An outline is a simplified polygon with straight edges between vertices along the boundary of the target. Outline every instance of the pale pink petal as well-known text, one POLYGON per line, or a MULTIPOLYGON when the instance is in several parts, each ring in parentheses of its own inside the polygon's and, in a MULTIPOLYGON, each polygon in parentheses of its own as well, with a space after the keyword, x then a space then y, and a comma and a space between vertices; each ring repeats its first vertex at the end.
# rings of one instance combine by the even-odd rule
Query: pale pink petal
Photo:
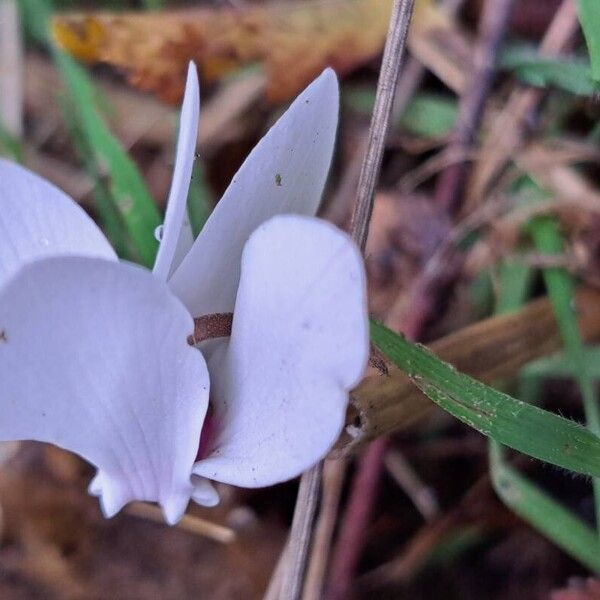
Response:
POLYGON ((288 213, 315 215, 318 208, 329 169, 335 140, 339 106, 339 93, 336 75, 329 68, 303 92, 254 149, 233 179, 229 187, 208 220, 189 253, 176 270, 169 282, 170 286, 195 317, 216 312, 232 312, 240 274, 240 259, 243 247, 250 235, 259 225, 275 215, 288 213))
POLYGON ((193 236, 187 213, 187 199, 195 156, 195 151, 198 133, 200 102, 198 76, 194 63, 189 62, 185 93, 181 113, 173 177, 168 198, 164 224, 161 229, 160 244, 153 272, 162 279, 166 280, 190 249, 193 243, 193 236))
POLYGON ((213 345, 208 362, 211 375, 211 400, 217 430, 206 457, 195 464, 195 474, 231 484, 252 487, 268 485, 295 477, 327 454, 339 435, 344 423, 349 391, 361 380, 368 358, 368 327, 365 277, 362 258, 357 248, 348 236, 330 224, 315 218, 288 215, 276 217, 261 226, 251 237, 243 252, 241 279, 235 307, 231 341, 213 345))
POLYGON ((93 256, 116 261, 116 256, 108 241, 98 227, 79 205, 52 184, 19 165, 0 158, 0 289, 21 266, 33 260, 48 256, 68 255, 93 256))
POLYGON ((191 472, 208 403, 209 381, 205 362, 200 352, 187 344, 186 338, 194 328, 190 315, 168 288, 148 271, 132 265, 91 258, 65 257, 39 260, 24 266, 0 291, 0 440, 36 440, 49 442, 77 453, 99 468, 89 490, 100 497, 105 515, 112 516, 131 500, 159 501, 170 524, 180 519, 193 492, 191 472))

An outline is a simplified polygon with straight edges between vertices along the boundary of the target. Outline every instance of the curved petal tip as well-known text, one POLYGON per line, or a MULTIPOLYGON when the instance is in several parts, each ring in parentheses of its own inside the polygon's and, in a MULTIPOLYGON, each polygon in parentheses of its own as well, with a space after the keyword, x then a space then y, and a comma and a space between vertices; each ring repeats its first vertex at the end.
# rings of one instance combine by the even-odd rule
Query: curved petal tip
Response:
POLYGON ((174 525, 179 522, 185 513, 190 497, 190 493, 185 493, 183 492, 171 494, 167 499, 160 501, 160 505, 167 524, 174 525))

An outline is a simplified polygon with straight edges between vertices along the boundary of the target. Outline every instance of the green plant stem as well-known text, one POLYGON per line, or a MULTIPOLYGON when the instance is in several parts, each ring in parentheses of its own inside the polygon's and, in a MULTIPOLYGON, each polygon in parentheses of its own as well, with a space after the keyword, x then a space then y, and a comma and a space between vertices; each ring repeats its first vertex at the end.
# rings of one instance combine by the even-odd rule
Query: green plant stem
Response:
MULTIPOLYGON (((587 426, 591 432, 598 436, 600 435, 600 413, 597 396, 592 376, 589 372, 585 358, 585 349, 578 329, 574 301, 574 282, 572 276, 565 270, 561 268, 547 268, 543 270, 544 280, 550 296, 565 346, 565 350, 572 364, 576 367, 575 378, 581 392, 587 426)), ((563 240, 557 223, 552 217, 540 217, 533 220, 530 227, 533 240, 539 251, 548 254, 561 254, 563 250, 563 240)), ((600 479, 594 477, 593 482, 595 511, 597 524, 600 516, 600 479)))

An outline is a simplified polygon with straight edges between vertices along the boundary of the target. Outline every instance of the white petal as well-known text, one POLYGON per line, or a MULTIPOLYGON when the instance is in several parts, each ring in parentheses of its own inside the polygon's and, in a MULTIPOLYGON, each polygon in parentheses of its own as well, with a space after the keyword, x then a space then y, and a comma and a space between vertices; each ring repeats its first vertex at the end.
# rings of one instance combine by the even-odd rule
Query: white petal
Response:
POLYGON ((82 208, 55 186, 28 170, 14 163, 0 158, 0 288, 23 265, 33 260, 47 256, 75 254, 82 256, 93 256, 116 260, 116 255, 104 235, 82 208))
POLYGON ((208 373, 201 353, 187 345, 186 338, 193 329, 192 318, 164 284, 140 267, 91 258, 65 257, 39 260, 22 268, 0 293, 0 440, 33 439, 53 443, 81 455, 99 469, 89 491, 100 497, 105 515, 111 516, 130 500, 159 501, 169 523, 181 517, 193 490, 190 478, 208 402, 208 373))
POLYGON ((166 280, 190 249, 193 242, 193 237, 187 213, 187 199, 194 161, 198 131, 200 102, 198 76, 194 62, 189 62, 186 87, 182 106, 174 169, 159 249, 154 267, 154 271, 161 279, 166 280))
POLYGON ((243 247, 250 235, 259 225, 275 215, 288 213, 316 215, 330 165, 335 139, 339 106, 339 95, 337 79, 333 71, 328 69, 303 92, 254 149, 233 179, 228 189, 209 218, 191 250, 170 279, 170 286, 194 316, 233 310, 240 271, 240 259, 243 247))
POLYGON ((223 342, 208 360, 211 377, 211 394, 217 431, 206 458, 195 464, 194 473, 223 482, 250 487, 269 485, 294 477, 322 458, 334 444, 343 426, 349 391, 360 381, 368 360, 368 329, 365 276, 361 254, 348 236, 328 223, 315 218, 288 215, 275 217, 260 227, 251 237, 244 250, 241 279, 235 307, 232 335, 228 344, 223 342))
POLYGON ((192 499, 198 504, 202 506, 211 507, 218 505, 220 499, 218 493, 210 481, 201 477, 193 476, 192 481, 194 485, 194 489, 192 493, 192 499))

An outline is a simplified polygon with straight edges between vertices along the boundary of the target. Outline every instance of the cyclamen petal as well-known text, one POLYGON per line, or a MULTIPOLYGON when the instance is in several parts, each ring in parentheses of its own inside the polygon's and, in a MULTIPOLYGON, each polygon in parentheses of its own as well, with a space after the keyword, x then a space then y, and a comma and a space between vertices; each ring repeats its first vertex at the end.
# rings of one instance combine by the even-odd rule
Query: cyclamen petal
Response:
POLYGON ((24 265, 36 259, 52 256, 69 255, 100 257, 109 260, 117 260, 116 255, 105 236, 83 209, 63 192, 47 181, 15 163, 0 158, 0 288, 24 265))
POLYGON ((320 459, 331 449, 343 426, 349 392, 362 378, 368 359, 368 328, 365 275, 360 251, 349 237, 329 223, 315 218, 287 215, 273 218, 257 229, 244 248, 240 283, 236 301, 231 339, 214 348, 207 359, 211 375, 211 400, 219 430, 212 443, 207 457, 195 464, 193 473, 228 483, 248 487, 266 486, 295 477, 320 459))
POLYGON ((22 268, 0 292, 0 369, 2 417, 0 421, 0 440, 36 440, 49 442, 79 454, 99 469, 89 491, 100 496, 105 515, 111 516, 130 500, 159 501, 168 522, 174 523, 181 517, 194 490, 190 478, 208 402, 209 376, 202 355, 185 342, 194 325, 189 314, 168 288, 147 270, 131 265, 90 258, 65 257, 39 260, 22 268))
POLYGON ((337 79, 332 69, 326 69, 296 100, 253 150, 234 177, 229 187, 211 215, 190 251, 169 280, 169 285, 195 318, 204 314, 233 311, 240 274, 240 261, 243 248, 251 233, 260 225, 273 216, 287 213, 316 215, 332 158, 338 120, 339 96, 337 79))
POLYGON ((106 239, 82 210, 59 190, 22 168, 0 160, 0 234, 0 291, 0 440, 37 439, 74 451, 99 468, 88 490, 99 497, 105 515, 111 516, 132 499, 159 502, 169 524, 180 519, 190 498, 208 507, 220 500, 209 479, 250 487, 265 486, 292 478, 322 458, 332 446, 343 425, 349 390, 360 381, 369 354, 365 275, 361 255, 349 237, 331 225, 312 217, 318 208, 333 151, 338 115, 338 85, 330 69, 305 90, 249 156, 186 257, 193 240, 186 222, 186 200, 194 156, 199 108, 196 68, 190 65, 181 119, 176 162, 160 249, 154 272, 118 262, 106 239), (202 343, 211 368, 211 427, 202 432, 209 399, 209 374, 202 353, 186 344, 195 317, 217 312, 234 311, 232 337, 202 343), (201 433, 203 451, 197 462, 201 433))
POLYGON ((195 65, 190 61, 180 120, 175 162, 173 175, 159 249, 153 271, 161 279, 166 280, 189 251, 193 243, 193 236, 187 213, 187 199, 193 168, 198 131, 200 102, 198 77, 195 65))

